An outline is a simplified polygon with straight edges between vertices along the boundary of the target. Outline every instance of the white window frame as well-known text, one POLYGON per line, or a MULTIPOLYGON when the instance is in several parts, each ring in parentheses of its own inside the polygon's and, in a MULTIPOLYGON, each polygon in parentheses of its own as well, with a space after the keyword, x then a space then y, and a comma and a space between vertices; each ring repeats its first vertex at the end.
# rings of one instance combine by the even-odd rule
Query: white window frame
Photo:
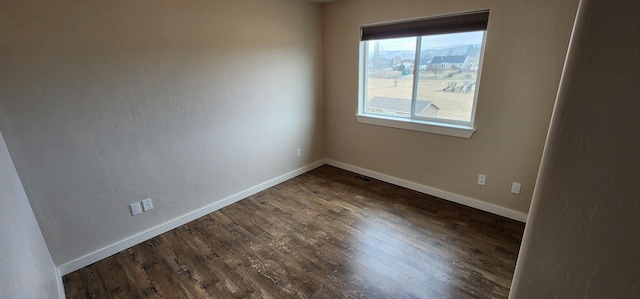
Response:
MULTIPOLYGON (((419 67, 414 67, 413 71, 414 77, 413 83, 411 112, 409 117, 401 117, 371 113, 366 111, 367 91, 368 91, 367 80, 368 41, 360 41, 358 109, 356 116, 357 122, 368 124, 437 134, 465 138, 470 138, 476 130, 475 127, 475 119, 479 89, 480 89, 481 76, 486 42, 487 31, 485 28, 483 36, 476 83, 470 119, 469 121, 463 121, 439 118, 417 116, 414 114, 419 77, 415 74, 419 71, 419 67)), ((421 35, 407 37, 416 37, 416 62, 420 62, 421 35)))

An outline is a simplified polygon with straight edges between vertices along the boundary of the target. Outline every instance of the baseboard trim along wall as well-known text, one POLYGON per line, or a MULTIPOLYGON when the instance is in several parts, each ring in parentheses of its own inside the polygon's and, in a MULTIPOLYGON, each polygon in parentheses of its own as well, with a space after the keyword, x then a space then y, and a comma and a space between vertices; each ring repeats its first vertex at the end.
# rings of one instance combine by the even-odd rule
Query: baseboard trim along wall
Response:
MULTIPOLYGON (((133 246, 192 221, 243 199, 316 168, 326 164, 363 175, 413 190, 484 211, 526 223, 527 214, 502 207, 464 196, 441 190, 363 168, 330 159, 325 159, 313 163, 280 176, 235 194, 209 205, 174 219, 96 251, 61 265, 57 267, 59 272, 63 276, 133 246)), ((62 295, 65 291, 61 286, 62 295)))
POLYGON ((302 174, 325 164, 324 160, 320 160, 255 186, 230 196, 214 203, 181 216, 157 226, 91 253, 61 265, 57 267, 61 276, 68 274, 140 243, 192 221, 264 190, 302 174))
POLYGON ((468 197, 452 193, 435 188, 423 185, 374 171, 326 158, 325 163, 329 165, 353 172, 389 183, 416 191, 434 196, 457 203, 484 211, 501 216, 522 222, 526 222, 527 218, 527 214, 468 197))
POLYGON ((58 290, 59 298, 62 299, 66 298, 66 297, 63 280, 62 278, 63 274, 61 274, 59 266, 56 270, 58 275, 57 280, 58 290))

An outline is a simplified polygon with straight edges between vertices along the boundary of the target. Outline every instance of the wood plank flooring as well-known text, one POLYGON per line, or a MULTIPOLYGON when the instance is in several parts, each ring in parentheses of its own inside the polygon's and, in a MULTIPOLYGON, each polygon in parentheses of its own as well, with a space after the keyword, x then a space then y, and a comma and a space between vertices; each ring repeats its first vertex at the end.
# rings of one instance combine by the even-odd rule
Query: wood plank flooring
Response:
POLYGON ((507 298, 523 231, 524 224, 328 166, 323 166, 79 270, 63 277, 67 298, 507 298))

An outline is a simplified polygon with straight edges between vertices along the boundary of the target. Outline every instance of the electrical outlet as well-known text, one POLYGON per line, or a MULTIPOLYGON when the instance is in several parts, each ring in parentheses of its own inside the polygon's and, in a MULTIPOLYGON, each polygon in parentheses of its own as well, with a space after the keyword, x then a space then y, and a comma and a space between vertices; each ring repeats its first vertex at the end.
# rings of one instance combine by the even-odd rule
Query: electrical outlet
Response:
POLYGON ((136 202, 131 204, 130 203, 130 207, 132 215, 134 216, 139 214, 142 213, 142 208, 140 202, 136 202))
POLYGON ((486 175, 480 174, 478 176, 478 182, 476 182, 480 185, 486 185, 486 175))
POLYGON ((521 184, 516 182, 513 182, 512 185, 511 192, 514 194, 520 194, 521 188, 521 184))
POLYGON ((142 201, 143 208, 145 212, 153 209, 153 204, 151 198, 147 198, 142 201))
POLYGON ((296 151, 297 157, 301 157, 301 148, 297 148, 296 151))

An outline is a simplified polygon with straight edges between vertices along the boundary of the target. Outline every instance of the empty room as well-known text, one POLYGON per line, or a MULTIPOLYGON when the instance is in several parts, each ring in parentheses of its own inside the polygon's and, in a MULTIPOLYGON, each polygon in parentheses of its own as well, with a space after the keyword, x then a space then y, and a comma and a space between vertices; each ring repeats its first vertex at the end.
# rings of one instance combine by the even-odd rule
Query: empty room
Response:
POLYGON ((640 298, 640 279, 636 266, 640 256, 640 117, 640 102, 634 85, 640 82, 640 3, 618 0, 543 0, 539 1, 467 0, 235 0, 136 1, 0 0, 0 298, 640 298))

